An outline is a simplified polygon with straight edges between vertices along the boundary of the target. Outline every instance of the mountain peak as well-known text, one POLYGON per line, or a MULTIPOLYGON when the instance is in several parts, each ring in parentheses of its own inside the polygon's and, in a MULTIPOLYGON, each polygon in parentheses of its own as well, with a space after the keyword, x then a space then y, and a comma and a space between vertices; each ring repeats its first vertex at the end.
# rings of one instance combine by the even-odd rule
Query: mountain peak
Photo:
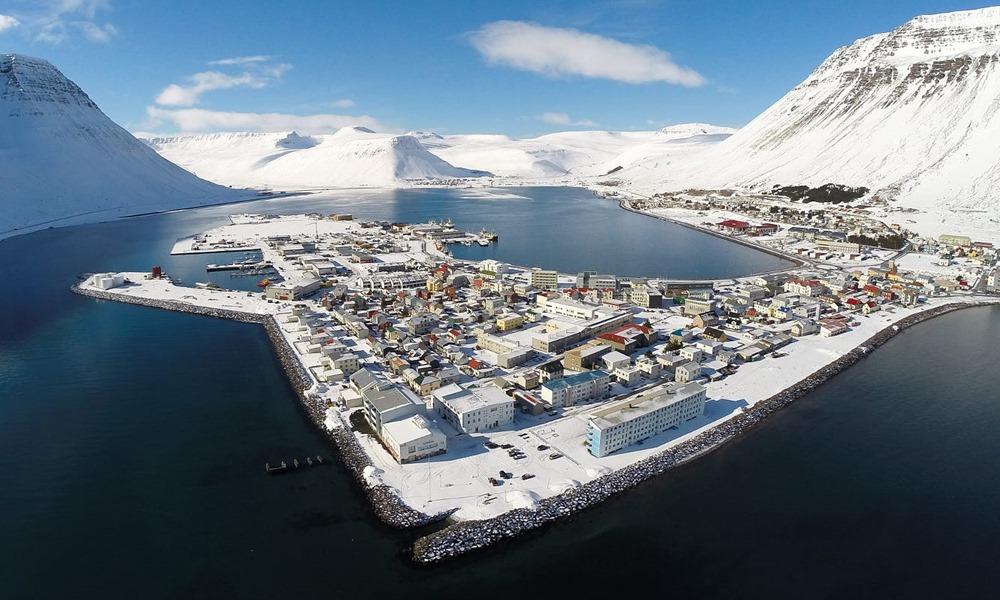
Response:
MULTIPOLYGON (((1 54, 0 59, 0 102, 15 105, 19 103, 37 104, 74 105, 97 110, 96 104, 88 97, 86 93, 46 60, 19 54, 1 54)), ((11 106, 12 112, 17 112, 15 106, 11 106)))

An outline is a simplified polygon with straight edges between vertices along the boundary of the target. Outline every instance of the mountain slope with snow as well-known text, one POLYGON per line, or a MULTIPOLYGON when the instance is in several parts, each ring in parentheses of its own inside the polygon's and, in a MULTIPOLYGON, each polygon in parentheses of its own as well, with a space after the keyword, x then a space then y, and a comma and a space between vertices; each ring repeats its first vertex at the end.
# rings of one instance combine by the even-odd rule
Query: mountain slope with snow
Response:
POLYGON ((0 238, 44 227, 99 220, 130 214, 233 200, 250 194, 227 189, 200 179, 164 159, 108 118, 84 92, 47 61, 15 54, 0 54, 0 171, 0 238))
POLYGON ((348 127, 331 134, 304 136, 295 133, 230 133, 146 139, 151 147, 168 159, 207 179, 228 185, 249 186, 271 186, 281 188, 392 187, 408 182, 475 177, 488 175, 481 171, 456 167, 428 151, 414 136, 381 134, 362 127, 348 127))
POLYGON ((837 50, 812 74, 731 138, 691 161, 683 160, 665 167, 640 161, 620 174, 639 188, 651 191, 689 187, 744 187, 765 189, 775 184, 815 186, 830 182, 869 187, 877 197, 896 201, 902 206, 941 213, 981 211, 990 218, 1000 218, 1000 158, 996 152, 1000 135, 1000 7, 919 17, 890 32, 866 37, 837 50))
POLYGON ((684 124, 665 128, 659 131, 618 132, 608 131, 587 131, 554 133, 533 138, 517 139, 501 135, 478 134, 441 136, 433 133, 418 132, 414 133, 432 152, 456 165, 487 170, 499 176, 535 179, 555 178, 567 176, 585 177, 600 176, 617 167, 625 167, 639 160, 655 156, 678 154, 689 154, 723 140, 733 133, 733 129, 702 124, 684 124))

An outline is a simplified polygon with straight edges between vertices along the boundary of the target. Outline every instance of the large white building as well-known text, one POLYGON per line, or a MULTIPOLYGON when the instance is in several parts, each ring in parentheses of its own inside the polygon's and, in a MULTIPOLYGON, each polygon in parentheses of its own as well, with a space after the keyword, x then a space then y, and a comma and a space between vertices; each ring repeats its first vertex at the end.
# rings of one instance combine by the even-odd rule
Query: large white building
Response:
POLYGON ((602 457, 655 435, 689 420, 703 415, 706 396, 706 388, 696 382, 683 385, 671 385, 659 389, 647 396, 642 395, 612 403, 590 412, 587 430, 587 446, 593 456, 602 457))
POLYGON ((435 409, 445 420, 466 433, 477 433, 494 430, 511 423, 514 417, 514 400, 497 387, 490 385, 479 388, 467 389, 457 384, 450 384, 435 390, 432 394, 435 409))
POLYGON ((404 463, 446 452, 447 446, 446 437, 435 424, 425 417, 423 402, 407 390, 377 377, 365 369, 360 369, 350 377, 351 388, 360 394, 366 416, 382 443, 398 462, 404 463))
POLYGON ((555 407, 572 406, 578 403, 601 398, 607 395, 610 384, 610 376, 607 372, 600 370, 592 370, 567 377, 551 380, 544 383, 541 388, 541 398, 555 407))
POLYGON ((565 296, 558 296, 551 298, 542 295, 538 295, 536 302, 545 314, 580 319, 589 320, 593 319, 601 307, 600 306, 579 301, 565 296))
POLYGON ((444 433, 421 415, 414 415, 407 418, 384 424, 381 437, 383 444, 398 462, 402 464, 446 452, 447 441, 444 433))

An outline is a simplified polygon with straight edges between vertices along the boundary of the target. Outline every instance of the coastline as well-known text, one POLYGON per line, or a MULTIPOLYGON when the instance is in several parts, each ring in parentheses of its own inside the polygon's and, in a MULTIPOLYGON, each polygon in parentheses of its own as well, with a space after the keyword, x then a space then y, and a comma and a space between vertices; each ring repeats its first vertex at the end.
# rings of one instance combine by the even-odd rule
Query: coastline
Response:
MULTIPOLYGON (((618 203, 620 208, 632 213, 649 217, 684 227, 747 247, 793 263, 793 265, 789 267, 748 274, 742 278, 787 272, 805 267, 810 264, 798 257, 750 242, 744 239, 726 235, 708 228, 668 217, 634 209, 627 199, 621 199, 618 203)), ((693 281, 723 281, 716 279, 706 279, 704 280, 690 280, 693 281)))
POLYGON ((329 430, 325 423, 325 406, 306 392, 314 382, 282 334, 274 316, 233 310, 199 306, 175 301, 129 296, 81 287, 79 281, 70 287, 74 293, 99 299, 256 324, 264 328, 305 415, 331 443, 341 460, 362 488, 379 520, 396 529, 415 529, 448 520, 446 526, 416 539, 411 549, 411 560, 422 565, 436 564, 514 538, 591 507, 673 468, 692 461, 722 446, 750 430, 772 414, 808 393, 859 361, 903 330, 941 315, 964 309, 997 305, 996 301, 955 301, 912 314, 884 327, 855 346, 848 352, 793 384, 732 417, 686 441, 558 495, 540 500, 535 508, 515 509, 488 519, 464 521, 448 521, 451 512, 429 515, 411 508, 388 485, 369 486, 363 473, 372 462, 350 430, 350 425, 339 416, 340 426, 329 430))

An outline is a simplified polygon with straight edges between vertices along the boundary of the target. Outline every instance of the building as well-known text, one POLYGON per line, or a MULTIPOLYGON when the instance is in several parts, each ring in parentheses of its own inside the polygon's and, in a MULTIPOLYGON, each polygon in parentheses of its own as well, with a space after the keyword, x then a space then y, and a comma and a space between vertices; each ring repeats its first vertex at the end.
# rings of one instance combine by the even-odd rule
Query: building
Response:
POLYGON ((299 299, 315 292, 320 289, 322 281, 318 279, 291 279, 286 281, 269 285, 265 290, 265 297, 269 299, 292 301, 299 299))
POLYGON ((568 351, 564 354, 563 361, 564 366, 569 369, 575 371, 580 371, 592 368, 603 355, 611 351, 611 347, 603 344, 594 344, 590 343, 568 351))
POLYGON ((732 234, 744 233, 750 228, 750 224, 748 222, 732 219, 722 221, 718 224, 718 228, 723 231, 732 234))
POLYGON ((424 406, 421 400, 403 388, 376 378, 371 372, 363 369, 353 374, 350 379, 351 389, 360 394, 365 415, 382 444, 398 462, 403 463, 447 452, 446 438, 439 428, 424 417, 424 406))
POLYGON ((576 288, 604 289, 611 289, 613 290, 617 288, 617 276, 610 274, 601 274, 591 271, 585 271, 578 274, 576 278, 576 288))
POLYGON ((697 380, 701 375, 701 370, 702 368, 700 364, 692 361, 684 363, 675 367, 675 381, 679 383, 687 383, 697 380))
POLYGON ((714 312, 714 302, 710 299, 703 299, 693 298, 689 296, 684 303, 683 314, 689 316, 693 316, 708 312, 714 312))
POLYGON ((630 365, 631 361, 629 356, 618 351, 612 351, 603 355, 601 359, 608 370, 612 370, 630 365))
POLYGON ((494 430, 507 425, 513 421, 515 401, 498 388, 492 385, 471 389, 467 389, 457 384, 449 384, 433 392, 432 396, 435 410, 446 421, 465 433, 477 433, 494 430))
POLYGON ((648 396, 642 395, 616 402, 592 411, 588 419, 586 444, 591 454, 597 457, 602 457, 677 426, 686 421, 703 416, 707 390, 697 382, 684 385, 672 385, 660 389, 648 396))
POLYGON ((497 329, 501 332, 519 328, 524 324, 524 316, 515 313, 511 313, 497 318, 496 323, 497 329))
POLYGON ((830 252, 835 252, 848 255, 856 254, 860 254, 860 244, 843 240, 827 239, 817 239, 814 243, 817 249, 830 252))
POLYGON ((805 279, 792 277, 784 283, 783 288, 785 292, 796 294, 802 296, 811 297, 821 295, 825 290, 825 286, 819 281, 815 279, 805 279))
POLYGON ((940 244, 948 246, 954 246, 967 247, 972 245, 972 241, 969 236, 961 235, 943 234, 939 236, 938 240, 940 244))
POLYGON ((91 277, 91 284, 95 287, 102 290, 106 290, 123 285, 125 280, 124 275, 117 273, 103 273, 101 274, 96 274, 91 277))
POLYGON ((445 453, 447 449, 447 440, 443 432, 424 417, 420 415, 414 415, 407 418, 385 424, 380 438, 387 450, 399 463, 403 464, 424 458, 445 453))
POLYGON ((602 398, 608 393, 610 382, 610 375, 602 370, 593 370, 562 378, 548 381, 541 385, 541 396, 543 400, 554 406, 572 406, 581 402, 602 398))
POLYGON ((598 336, 597 339, 600 343, 610 346, 616 350, 630 354, 634 352, 639 348, 648 346, 656 340, 656 331, 647 325, 629 324, 598 336))
POLYGON ((496 279, 500 278, 508 272, 508 264, 494 260, 484 260, 479 263, 479 273, 489 279, 496 279))
POLYGON ((663 308, 663 297, 659 290, 643 285, 638 286, 633 286, 629 291, 629 300, 633 305, 644 308, 663 308))
POLYGON ((538 289, 549 290, 553 290, 558 288, 558 272, 552 270, 532 269, 530 273, 530 282, 532 286, 538 289))
POLYGON ((535 301, 545 314, 585 320, 590 320, 594 318, 600 308, 598 305, 582 302, 565 296, 560 295, 553 297, 548 297, 544 295, 539 295, 535 301))

